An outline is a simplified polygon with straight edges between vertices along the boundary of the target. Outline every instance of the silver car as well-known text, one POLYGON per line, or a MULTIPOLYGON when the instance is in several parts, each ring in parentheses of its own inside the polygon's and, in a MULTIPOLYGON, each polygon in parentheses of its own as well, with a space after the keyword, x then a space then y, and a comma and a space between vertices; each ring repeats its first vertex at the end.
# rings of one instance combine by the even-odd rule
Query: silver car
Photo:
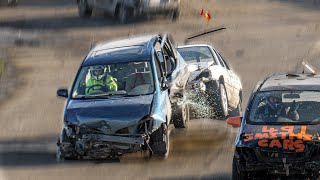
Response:
POLYGON ((162 14, 169 15, 174 21, 178 18, 180 14, 180 0, 77 0, 79 11, 79 16, 84 18, 91 17, 93 9, 96 9, 117 18, 120 23, 126 23, 130 17, 134 17, 146 15, 148 16, 152 14, 162 14))

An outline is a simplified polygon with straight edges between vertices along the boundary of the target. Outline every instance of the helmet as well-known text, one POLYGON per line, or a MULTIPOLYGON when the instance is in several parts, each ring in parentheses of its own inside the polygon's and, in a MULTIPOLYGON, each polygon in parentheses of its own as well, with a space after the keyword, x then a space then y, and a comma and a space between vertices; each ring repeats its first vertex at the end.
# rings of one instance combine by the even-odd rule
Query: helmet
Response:
POLYGON ((270 108, 274 109, 272 110, 277 110, 280 106, 281 102, 281 98, 278 97, 274 95, 271 95, 267 97, 266 101, 270 108))
POLYGON ((106 67, 102 65, 97 65, 99 66, 94 66, 90 67, 90 73, 93 78, 98 81, 102 79, 107 75, 107 71, 106 67))

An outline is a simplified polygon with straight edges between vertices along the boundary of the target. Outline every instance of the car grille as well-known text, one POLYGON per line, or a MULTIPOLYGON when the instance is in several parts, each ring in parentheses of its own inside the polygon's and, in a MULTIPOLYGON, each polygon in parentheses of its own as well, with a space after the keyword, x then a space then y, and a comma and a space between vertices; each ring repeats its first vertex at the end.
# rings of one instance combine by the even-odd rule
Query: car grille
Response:
POLYGON ((303 152, 300 153, 296 152, 292 152, 276 151, 260 149, 257 150, 257 151, 259 159, 265 161, 280 161, 282 162, 285 157, 286 161, 298 161, 306 158, 306 154, 303 152))

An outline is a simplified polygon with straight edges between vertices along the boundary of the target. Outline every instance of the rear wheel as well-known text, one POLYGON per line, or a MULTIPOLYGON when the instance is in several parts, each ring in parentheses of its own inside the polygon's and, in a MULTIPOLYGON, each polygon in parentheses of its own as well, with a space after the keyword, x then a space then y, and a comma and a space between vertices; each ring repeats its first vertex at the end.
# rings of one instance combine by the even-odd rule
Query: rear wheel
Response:
POLYGON ((215 107, 215 111, 217 116, 221 118, 223 118, 227 116, 228 114, 228 101, 226 92, 225 87, 222 83, 221 85, 220 83, 217 96, 216 100, 217 100, 215 107))
POLYGON ((17 5, 19 0, 8 0, 8 5, 12 7, 18 6, 17 5))
POLYGON ((82 18, 86 18, 91 17, 92 13, 92 9, 88 6, 87 1, 88 0, 79 0, 78 7, 79 16, 82 18))
POLYGON ((176 10, 172 12, 172 21, 174 22, 178 20, 180 16, 180 9, 176 9, 176 10))
POLYGON ((128 8, 125 7, 125 5, 120 5, 118 15, 118 20, 120 24, 126 24, 128 21, 128 14, 129 16, 128 8))
POLYGON ((152 143, 151 146, 153 153, 152 155, 159 157, 164 158, 168 157, 169 153, 170 146, 169 139, 169 131, 167 125, 163 124, 151 135, 151 139, 152 143))
POLYGON ((172 117, 174 125, 177 128, 186 128, 188 127, 188 123, 190 119, 190 112, 189 105, 185 103, 180 107, 176 107, 173 112, 173 117, 172 117))

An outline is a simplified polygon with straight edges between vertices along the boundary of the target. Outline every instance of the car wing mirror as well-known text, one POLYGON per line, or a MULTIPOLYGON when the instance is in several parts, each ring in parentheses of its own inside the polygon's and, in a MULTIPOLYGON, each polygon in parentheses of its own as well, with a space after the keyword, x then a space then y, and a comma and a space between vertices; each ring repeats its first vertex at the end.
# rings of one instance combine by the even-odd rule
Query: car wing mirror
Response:
POLYGON ((59 89, 58 91, 57 89, 57 94, 58 96, 67 98, 68 96, 68 90, 66 89, 59 89))
POLYGON ((240 127, 241 125, 241 123, 242 117, 232 117, 228 118, 227 122, 228 124, 233 126, 234 127, 240 127))
POLYGON ((168 71, 167 69, 166 75, 167 77, 172 75, 172 74, 175 69, 176 65, 175 61, 173 57, 170 57, 168 63, 172 64, 169 66, 171 67, 168 71))

